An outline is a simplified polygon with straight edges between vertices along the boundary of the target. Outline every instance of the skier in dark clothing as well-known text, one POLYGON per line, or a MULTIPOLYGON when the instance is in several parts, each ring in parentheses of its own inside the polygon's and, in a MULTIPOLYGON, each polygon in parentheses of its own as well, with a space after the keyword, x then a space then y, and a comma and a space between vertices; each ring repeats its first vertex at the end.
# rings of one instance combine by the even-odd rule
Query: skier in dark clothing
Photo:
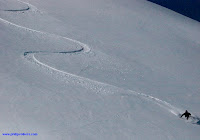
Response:
POLYGON ((182 114, 181 117, 184 116, 187 118, 188 121, 188 119, 191 115, 186 109, 185 113, 182 114))

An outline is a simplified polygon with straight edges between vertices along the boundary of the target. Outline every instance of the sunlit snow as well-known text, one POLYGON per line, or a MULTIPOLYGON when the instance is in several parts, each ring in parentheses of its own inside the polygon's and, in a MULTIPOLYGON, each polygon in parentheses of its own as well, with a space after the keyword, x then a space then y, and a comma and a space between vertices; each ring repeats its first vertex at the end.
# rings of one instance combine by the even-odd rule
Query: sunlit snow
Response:
POLYGON ((200 105, 200 26, 199 22, 191 19, 145 0, 41 0, 0 0, 0 108, 1 112, 0 119, 0 139, 5 140, 97 140, 131 140, 135 139, 142 140, 171 140, 175 139, 200 140, 200 115, 199 111, 200 105), (16 136, 2 135, 6 133, 37 133, 37 136, 16 136), (188 120, 179 116, 187 109, 193 115, 188 120))

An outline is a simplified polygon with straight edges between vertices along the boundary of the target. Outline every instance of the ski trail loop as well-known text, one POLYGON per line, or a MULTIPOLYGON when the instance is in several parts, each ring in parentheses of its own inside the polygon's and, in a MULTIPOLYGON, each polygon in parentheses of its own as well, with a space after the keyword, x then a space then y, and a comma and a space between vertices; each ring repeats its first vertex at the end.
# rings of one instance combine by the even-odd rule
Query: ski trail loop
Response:
MULTIPOLYGON (((4 19, 0 18, 0 21, 8 25, 31 32, 44 35, 50 36, 56 38, 61 38, 72 42, 81 47, 80 49, 75 50, 71 51, 57 52, 34 51, 24 52, 24 57, 28 60, 50 71, 64 76, 68 78, 75 83, 85 87, 92 90, 96 90, 96 92, 101 93, 105 93, 103 92, 109 93, 109 92, 113 94, 117 91, 122 91, 127 92, 128 90, 128 94, 120 94, 123 95, 132 95, 142 97, 156 104, 165 109, 171 113, 176 116, 178 116, 183 110, 176 107, 167 102, 152 96, 143 93, 139 93, 132 90, 126 89, 121 88, 110 84, 104 83, 90 79, 66 72, 55 68, 43 63, 35 58, 35 54, 39 54, 41 55, 44 53, 66 53, 64 54, 71 53, 78 53, 82 52, 84 53, 88 53, 92 50, 90 50, 89 46, 79 41, 69 38, 61 36, 55 34, 51 34, 46 32, 36 30, 22 26, 16 24, 8 21, 4 19)), ((21 10, 28 11, 34 11, 32 12, 38 11, 36 7, 26 2, 25 2, 18 0, 18 1, 27 5, 29 7, 26 9, 21 9, 21 10)), ((12 12, 15 11, 20 11, 20 8, 19 10, 12 10, 12 12)))

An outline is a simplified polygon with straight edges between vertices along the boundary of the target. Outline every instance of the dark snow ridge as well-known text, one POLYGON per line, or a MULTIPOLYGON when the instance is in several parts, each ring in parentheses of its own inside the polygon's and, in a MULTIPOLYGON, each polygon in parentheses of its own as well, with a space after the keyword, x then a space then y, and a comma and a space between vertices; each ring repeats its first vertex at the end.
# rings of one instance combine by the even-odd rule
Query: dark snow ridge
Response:
POLYGON ((69 51, 61 51, 59 52, 60 51, 56 52, 40 51, 32 51, 24 52, 24 56, 28 55, 29 54, 34 54, 38 53, 42 54, 43 53, 47 54, 48 52, 48 54, 52 53, 63 54, 76 53, 80 52, 84 50, 83 46, 81 49, 69 51))
POLYGON ((15 12, 26 11, 30 9, 30 7, 26 7, 28 8, 22 9, 10 10, 3 10, 6 11, 15 12))

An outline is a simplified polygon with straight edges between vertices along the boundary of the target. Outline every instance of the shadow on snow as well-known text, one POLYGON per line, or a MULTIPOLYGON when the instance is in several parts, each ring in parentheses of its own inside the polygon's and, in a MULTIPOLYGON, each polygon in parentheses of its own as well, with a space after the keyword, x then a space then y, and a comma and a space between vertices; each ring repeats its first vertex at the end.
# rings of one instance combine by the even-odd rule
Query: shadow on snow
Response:
POLYGON ((22 9, 10 10, 3 10, 5 11, 14 12, 27 11, 31 8, 29 6, 28 8, 22 9))

